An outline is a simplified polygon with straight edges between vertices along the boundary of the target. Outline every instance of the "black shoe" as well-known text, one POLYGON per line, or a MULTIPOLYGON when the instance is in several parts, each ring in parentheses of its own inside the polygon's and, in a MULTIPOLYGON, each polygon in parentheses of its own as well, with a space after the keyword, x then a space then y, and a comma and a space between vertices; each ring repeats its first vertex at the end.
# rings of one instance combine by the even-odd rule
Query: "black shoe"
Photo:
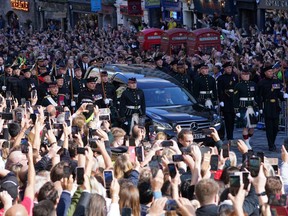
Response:
POLYGON ((272 146, 274 147, 269 147, 269 151, 276 152, 277 152, 276 146, 272 146))

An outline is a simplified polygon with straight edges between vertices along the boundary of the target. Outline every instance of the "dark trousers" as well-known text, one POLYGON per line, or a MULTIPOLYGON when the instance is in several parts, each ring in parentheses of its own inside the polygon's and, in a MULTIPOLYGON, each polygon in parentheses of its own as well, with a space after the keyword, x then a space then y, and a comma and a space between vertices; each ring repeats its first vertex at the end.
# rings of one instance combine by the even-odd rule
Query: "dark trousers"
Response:
POLYGON ((233 112, 223 112, 224 119, 225 123, 226 135, 228 140, 232 140, 233 138, 234 125, 235 121, 235 113, 233 112))
POLYGON ((278 133, 278 130, 279 118, 273 118, 265 117, 266 136, 267 138, 269 148, 271 148, 275 147, 275 143, 276 137, 278 133))

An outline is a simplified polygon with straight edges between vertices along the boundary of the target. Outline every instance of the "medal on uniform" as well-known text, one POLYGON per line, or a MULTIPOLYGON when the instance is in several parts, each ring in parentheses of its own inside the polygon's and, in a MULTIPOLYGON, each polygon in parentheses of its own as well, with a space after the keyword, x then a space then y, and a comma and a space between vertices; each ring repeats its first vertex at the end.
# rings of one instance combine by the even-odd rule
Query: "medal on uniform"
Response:
POLYGON ((250 91, 255 91, 255 87, 254 86, 250 86, 250 91))
POLYGON ((140 96, 138 95, 137 94, 137 99, 140 100, 140 96))
POLYGON ((272 89, 280 89, 280 84, 272 84, 272 89))

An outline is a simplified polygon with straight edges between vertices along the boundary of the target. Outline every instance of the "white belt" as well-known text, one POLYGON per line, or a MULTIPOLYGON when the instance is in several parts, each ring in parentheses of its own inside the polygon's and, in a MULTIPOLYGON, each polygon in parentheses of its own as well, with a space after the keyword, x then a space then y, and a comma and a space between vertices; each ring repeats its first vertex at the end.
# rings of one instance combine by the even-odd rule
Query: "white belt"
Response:
POLYGON ((78 97, 78 94, 74 94, 73 97, 76 98, 78 97))
POLYGON ((126 106, 126 108, 131 109, 140 109, 141 107, 141 105, 137 105, 139 106, 126 106))
POLYGON ((213 93, 212 89, 211 91, 200 91, 200 94, 212 94, 213 93))
POLYGON ((228 89, 227 91, 232 93, 233 91, 234 93, 234 89, 228 89))
POLYGON ((254 99, 254 97, 242 97, 241 96, 240 101, 253 101, 254 99))

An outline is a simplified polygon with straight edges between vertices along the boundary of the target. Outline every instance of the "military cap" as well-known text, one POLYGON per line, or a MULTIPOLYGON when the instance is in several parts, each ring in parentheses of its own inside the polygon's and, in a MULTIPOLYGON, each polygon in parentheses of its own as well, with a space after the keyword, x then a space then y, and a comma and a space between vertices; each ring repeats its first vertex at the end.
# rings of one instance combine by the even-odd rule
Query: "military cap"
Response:
POLYGON ((154 61, 158 61, 158 60, 162 59, 163 56, 161 55, 156 56, 154 57, 154 61))
POLYGON ((64 76, 62 74, 60 75, 55 76, 55 78, 56 80, 60 79, 64 79, 64 76))
POLYGON ((52 82, 50 83, 49 84, 49 88, 59 87, 57 85, 57 82, 52 82))
POLYGON ((65 66, 64 62, 60 62, 58 66, 58 68, 66 68, 66 64, 65 66))
POLYGON ((98 79, 98 77, 88 77, 90 78, 86 78, 86 82, 88 83, 89 82, 96 82, 98 79))
POLYGON ((264 72, 268 71, 269 70, 273 69, 273 65, 272 65, 265 67, 261 70, 264 72))
POLYGON ((231 66, 232 68, 232 66, 231 62, 227 62, 221 66, 224 68, 231 66))
POLYGON ((108 72, 106 71, 101 71, 100 75, 103 76, 108 76, 108 72))
POLYGON ((143 60, 144 64, 146 62, 154 62, 153 58, 149 57, 151 58, 147 58, 143 60))
POLYGON ((133 83, 137 82, 136 78, 134 77, 132 77, 128 79, 128 83, 133 83))
POLYGON ((104 60, 104 58, 103 57, 99 57, 95 60, 98 62, 103 62, 104 60))
POLYGON ((11 63, 8 63, 3 66, 6 68, 8 68, 12 66, 11 63))
POLYGON ((92 58, 89 62, 89 64, 92 64, 93 62, 97 62, 97 58, 92 58))
POLYGON ((19 65, 15 65, 11 67, 13 70, 20 69, 19 65))
POLYGON ((129 56, 124 60, 129 61, 133 61, 133 57, 131 56, 129 56))
POLYGON ((43 56, 39 56, 37 59, 38 62, 40 62, 44 61, 44 57, 43 56))
POLYGON ((199 64, 198 67, 199 69, 203 67, 206 68, 208 68, 208 65, 207 64, 203 62, 204 63, 199 64))
POLYGON ((31 69, 31 67, 26 67, 28 68, 25 68, 20 71, 24 72, 22 73, 31 72, 32 67, 31 69))
POLYGON ((170 64, 171 66, 176 65, 177 65, 178 61, 176 58, 175 60, 171 61, 170 64))
POLYGON ((50 75, 50 72, 46 71, 48 72, 41 73, 40 76, 43 77, 50 75))

